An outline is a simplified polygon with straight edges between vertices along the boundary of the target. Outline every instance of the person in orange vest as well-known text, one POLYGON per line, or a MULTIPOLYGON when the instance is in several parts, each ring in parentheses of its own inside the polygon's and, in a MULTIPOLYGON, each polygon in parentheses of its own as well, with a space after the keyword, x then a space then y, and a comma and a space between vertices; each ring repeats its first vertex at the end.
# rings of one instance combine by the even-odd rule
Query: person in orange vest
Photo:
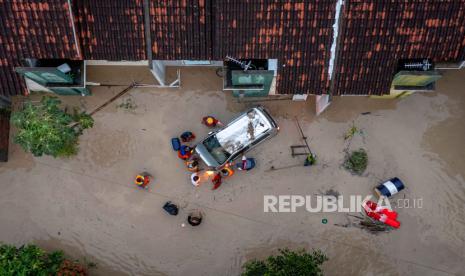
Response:
POLYGON ((191 147, 184 145, 182 145, 179 150, 178 153, 178 157, 181 159, 186 160, 190 158, 192 154, 193 150, 191 147))
POLYGON ((213 180, 211 180, 214 185, 212 189, 213 190, 215 190, 221 186, 222 182, 222 177, 220 173, 216 173, 212 179, 213 180))
POLYGON ((188 170, 188 171, 193 172, 197 172, 201 169, 199 169, 199 164, 198 159, 194 157, 195 158, 190 158, 187 160, 186 161, 186 166, 188 170))
POLYGON ((204 182, 208 180, 211 174, 210 173, 212 172, 208 171, 203 171, 205 172, 196 172, 192 173, 190 177, 192 185, 196 187, 198 187, 204 182))
POLYGON ((140 188, 144 189, 148 189, 148 185, 150 182, 150 175, 146 173, 142 173, 138 175, 137 175, 135 179, 135 184, 140 188))
POLYGON ((213 128, 217 126, 218 125, 224 125, 221 122, 214 117, 212 116, 207 116, 202 118, 202 123, 208 127, 213 128))
POLYGON ((200 175, 196 172, 194 172, 191 176, 191 181, 193 186, 196 187, 200 186, 201 182, 200 175))
POLYGON ((229 166, 227 166, 220 170, 222 177, 229 177, 233 175, 234 174, 234 170, 229 166))
POLYGON ((196 137, 195 134, 189 131, 186 131, 182 133, 180 137, 182 141, 183 142, 185 143, 190 142, 194 140, 195 140, 196 137))

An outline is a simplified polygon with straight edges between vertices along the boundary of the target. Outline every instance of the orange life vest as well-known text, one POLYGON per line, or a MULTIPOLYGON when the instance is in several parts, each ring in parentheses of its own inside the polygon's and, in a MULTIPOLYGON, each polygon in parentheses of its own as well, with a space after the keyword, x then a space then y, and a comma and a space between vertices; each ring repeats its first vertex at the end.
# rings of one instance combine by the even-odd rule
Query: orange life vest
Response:
POLYGON ((149 176, 145 175, 137 175, 135 179, 135 183, 137 186, 144 187, 148 185, 150 181, 150 180, 149 176))
POLYGON ((228 166, 226 167, 222 169, 221 168, 221 172, 222 176, 226 178, 227 177, 229 177, 233 175, 234 174, 234 170, 230 167, 228 166))

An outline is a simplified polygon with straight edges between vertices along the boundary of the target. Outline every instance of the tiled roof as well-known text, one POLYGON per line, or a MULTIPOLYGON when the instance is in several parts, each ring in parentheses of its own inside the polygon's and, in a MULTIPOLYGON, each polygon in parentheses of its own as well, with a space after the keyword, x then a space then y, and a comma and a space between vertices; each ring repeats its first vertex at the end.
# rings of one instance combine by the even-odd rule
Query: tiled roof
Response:
POLYGON ((82 51, 85 59, 96 60, 143 60, 147 59, 146 54, 144 27, 143 0, 122 1, 116 0, 79 0, 73 2, 73 12, 75 19, 77 32, 80 39, 82 51))
POLYGON ((20 60, 24 58, 79 58, 75 43, 72 27, 72 22, 69 16, 69 10, 68 1, 64 0, 56 0, 42 1, 26 0, 22 1, 0 0, 0 95, 6 96, 20 94, 26 90, 23 82, 19 75, 14 72, 14 67, 20 66, 20 60))
POLYGON ((334 18, 335 1, 322 0, 318 1, 299 0, 288 3, 265 1, 246 2, 234 0, 226 1, 186 0, 184 1, 151 1, 152 33, 152 40, 154 59, 211 59, 222 60, 228 55, 238 58, 277 58, 279 66, 277 89, 278 93, 318 93, 326 92, 328 88, 327 67, 332 37, 332 26, 334 18))
POLYGON ((436 1, 428 0, 399 0, 383 1, 345 0, 341 33, 335 73, 334 94, 378 94, 389 93, 391 83, 399 59, 408 58, 431 58, 433 62, 456 61, 465 59, 465 0, 457 0, 436 1))
POLYGON ((250 1, 246 4, 242 1, 215 1, 214 18, 215 29, 214 36, 214 57, 222 60, 227 54, 237 58, 278 58, 277 92, 284 94, 298 94, 309 93, 320 94, 328 91, 328 67, 332 37, 332 26, 334 22, 335 6, 336 1, 323 0, 317 1, 290 1, 286 3, 274 1, 250 1))
MULTIPOLYGON (((237 58, 278 58, 277 93, 301 93, 320 94, 330 91, 334 94, 381 94, 389 92, 389 87, 399 58, 429 58, 436 62, 465 60, 465 0, 385 0, 381 1, 363 0, 346 0, 341 14, 338 50, 331 85, 328 78, 328 66, 333 35, 332 28, 337 0, 297 0, 293 1, 263 0, 149 0, 150 28, 153 59, 209 59, 222 60, 227 54, 237 58)), ((23 80, 14 71, 14 67, 20 65, 21 58, 53 58, 125 60, 136 60, 147 59, 145 42, 143 0, 73 0, 72 17, 67 0, 0 0, 0 95, 14 95, 24 92, 23 80), (74 18, 76 30, 78 47, 76 46, 72 24, 74 18)))
POLYGON ((160 1, 150 1, 151 32, 153 59, 172 60, 190 59, 205 60, 211 59, 211 30, 212 26, 211 19, 211 0, 164 0, 160 1))
POLYGON ((8 158, 8 154, 9 136, 10 125, 9 122, 9 115, 8 115, 4 112, 0 110, 0 162, 6 162, 8 158))

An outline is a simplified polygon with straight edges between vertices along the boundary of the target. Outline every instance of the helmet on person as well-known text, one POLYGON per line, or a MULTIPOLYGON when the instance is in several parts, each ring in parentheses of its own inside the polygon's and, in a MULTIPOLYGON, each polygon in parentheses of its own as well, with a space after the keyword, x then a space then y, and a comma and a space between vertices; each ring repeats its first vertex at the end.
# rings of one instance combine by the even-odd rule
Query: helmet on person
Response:
POLYGON ((139 185, 139 186, 144 184, 145 177, 141 175, 137 175, 135 180, 135 184, 138 185, 139 185))
POLYGON ((234 170, 228 166, 229 167, 226 167, 222 169, 221 170, 221 175, 224 177, 228 177, 233 175, 234 174, 234 170))

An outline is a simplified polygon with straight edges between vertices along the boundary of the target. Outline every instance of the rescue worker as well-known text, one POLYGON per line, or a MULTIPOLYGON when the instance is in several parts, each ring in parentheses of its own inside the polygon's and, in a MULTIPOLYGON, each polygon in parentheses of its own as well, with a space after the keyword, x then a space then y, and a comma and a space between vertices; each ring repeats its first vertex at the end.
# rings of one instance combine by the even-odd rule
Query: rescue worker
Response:
POLYGON ((222 169, 221 168, 221 173, 222 177, 229 177, 233 175, 234 174, 234 170, 229 166, 227 166, 222 169))
POLYGON ((146 173, 142 173, 138 175, 137 175, 135 179, 135 184, 140 188, 144 189, 148 189, 148 185, 150 182, 150 175, 146 173))
POLYGON ((199 170, 199 163, 197 158, 191 158, 187 160, 186 161, 186 166, 188 170, 188 171, 193 172, 198 172, 199 170))
POLYGON ((180 137, 182 141, 183 142, 185 143, 193 141, 196 137, 193 133, 189 131, 186 131, 182 133, 180 137))
POLYGON ((308 154, 304 162, 304 166, 311 166, 315 164, 316 164, 316 156, 314 154, 310 153, 311 154, 308 154))
POLYGON ((212 116, 205 116, 207 117, 203 117, 202 122, 205 125, 210 128, 213 128, 217 126, 218 125, 224 125, 221 122, 214 117, 212 116))
POLYGON ((253 158, 247 158, 244 154, 240 163, 236 163, 236 168, 239 170, 243 170, 248 171, 254 168, 255 166, 255 159, 253 158))
POLYGON ((216 173, 212 179, 213 180, 211 180, 214 185, 212 189, 213 190, 215 190, 221 186, 222 182, 222 177, 220 173, 216 173))
POLYGON ((204 172, 196 172, 192 173, 190 177, 192 185, 196 187, 200 186, 202 182, 206 181, 209 179, 211 171, 206 171, 204 172))
POLYGON ((182 145, 179 150, 178 153, 178 157, 181 159, 186 160, 191 157, 193 150, 192 148, 186 145, 182 145))
POLYGON ((191 179, 192 185, 196 187, 200 186, 200 177, 198 173, 196 172, 192 174, 191 175, 191 179))

